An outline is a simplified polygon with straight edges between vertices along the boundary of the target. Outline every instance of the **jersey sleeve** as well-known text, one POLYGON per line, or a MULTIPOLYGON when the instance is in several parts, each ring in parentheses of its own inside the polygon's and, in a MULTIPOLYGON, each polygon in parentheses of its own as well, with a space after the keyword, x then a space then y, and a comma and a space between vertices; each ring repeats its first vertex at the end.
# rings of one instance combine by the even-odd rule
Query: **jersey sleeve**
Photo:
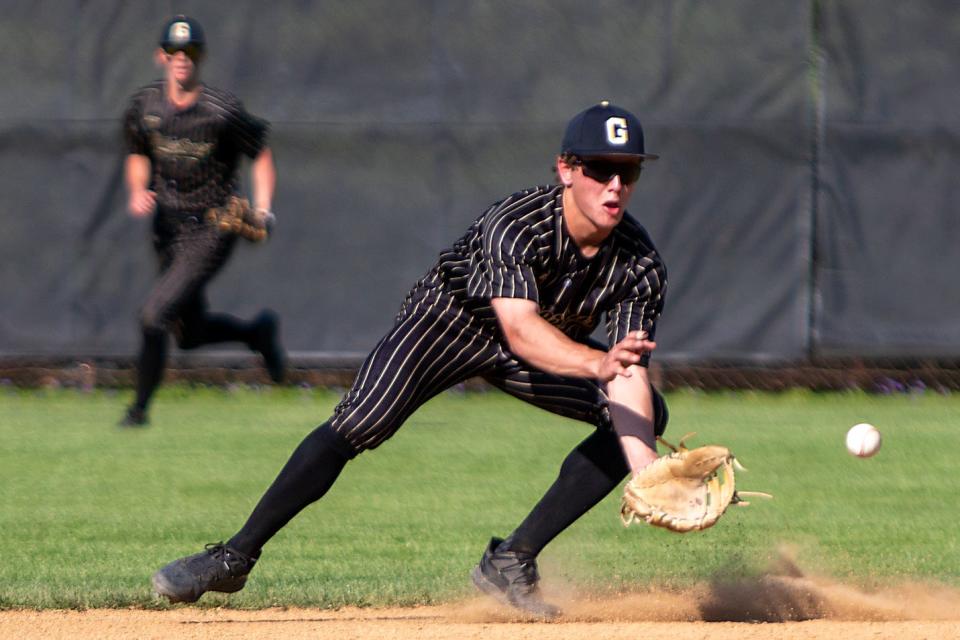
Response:
POLYGON ((509 216, 488 216, 482 230, 482 249, 478 256, 474 256, 471 278, 468 284, 468 295, 490 299, 499 297, 527 299, 539 303, 539 296, 535 272, 537 235, 522 221, 509 216))
POLYGON ((125 149, 128 154, 150 155, 150 151, 149 140, 146 129, 143 124, 142 115, 142 103, 138 95, 131 98, 123 118, 123 134, 125 149))
POLYGON ((231 139, 236 149, 241 153, 251 158, 255 157, 266 147, 269 128, 269 123, 265 120, 252 115, 247 111, 239 100, 235 100, 230 111, 229 126, 231 139))
MULTIPOLYGON (((624 339, 630 331, 644 330, 650 340, 654 340, 658 321, 662 312, 666 290, 666 271, 662 262, 655 261, 639 269, 635 283, 627 295, 608 311, 606 327, 609 346, 611 347, 624 339)), ((649 366, 650 354, 646 352, 639 364, 645 367, 649 366)))

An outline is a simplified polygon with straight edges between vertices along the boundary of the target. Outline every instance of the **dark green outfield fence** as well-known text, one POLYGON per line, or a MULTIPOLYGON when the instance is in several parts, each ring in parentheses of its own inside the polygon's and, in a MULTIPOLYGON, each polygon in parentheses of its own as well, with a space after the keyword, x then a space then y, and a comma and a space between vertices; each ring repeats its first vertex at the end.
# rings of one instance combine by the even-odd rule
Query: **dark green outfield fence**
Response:
POLYGON ((282 313, 288 347, 302 354, 339 356, 367 351, 389 325, 407 289, 488 204, 518 189, 552 180, 549 168, 567 118, 598 100, 609 99, 641 115, 650 150, 663 156, 642 177, 630 211, 649 228, 669 266, 670 288, 658 339, 661 361, 801 362, 812 357, 960 357, 960 225, 957 204, 960 186, 960 4, 949 0, 895 0, 527 1, 409 0, 180 2, 3 0, 0 49, 5 68, 0 107, 0 356, 129 355, 137 349, 136 311, 154 276, 146 223, 125 216, 119 120, 129 93, 157 76, 150 57, 162 21, 173 12, 190 12, 205 25, 210 46, 205 79, 239 94, 251 111, 270 119, 279 173, 276 237, 265 247, 244 246, 210 290, 213 306, 245 315, 269 305, 282 313))

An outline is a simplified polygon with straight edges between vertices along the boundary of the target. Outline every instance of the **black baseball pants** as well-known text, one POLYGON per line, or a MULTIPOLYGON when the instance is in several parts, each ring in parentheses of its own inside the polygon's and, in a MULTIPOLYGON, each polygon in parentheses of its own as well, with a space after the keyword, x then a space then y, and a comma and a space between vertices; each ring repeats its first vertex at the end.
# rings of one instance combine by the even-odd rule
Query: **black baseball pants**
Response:
POLYGON ((233 250, 236 239, 233 235, 221 235, 213 225, 205 224, 198 215, 188 215, 157 211, 154 224, 154 248, 159 261, 160 273, 140 312, 142 345, 138 361, 136 407, 144 412, 162 378, 167 358, 167 334, 172 332, 179 348, 191 349, 207 344, 230 341, 250 342, 255 339, 255 326, 225 314, 209 313, 204 288, 225 264, 233 250))
MULTIPOLYGON (((558 376, 535 369, 519 361, 507 351, 493 333, 449 296, 436 289, 416 290, 398 316, 394 327, 379 343, 363 364, 353 386, 336 408, 330 424, 353 454, 376 447, 395 433, 413 412, 433 396, 469 378, 480 377, 507 393, 548 411, 608 430, 612 429, 605 392, 599 383, 588 379, 558 376)), ((662 435, 668 417, 663 397, 654 388, 655 432, 662 435)))

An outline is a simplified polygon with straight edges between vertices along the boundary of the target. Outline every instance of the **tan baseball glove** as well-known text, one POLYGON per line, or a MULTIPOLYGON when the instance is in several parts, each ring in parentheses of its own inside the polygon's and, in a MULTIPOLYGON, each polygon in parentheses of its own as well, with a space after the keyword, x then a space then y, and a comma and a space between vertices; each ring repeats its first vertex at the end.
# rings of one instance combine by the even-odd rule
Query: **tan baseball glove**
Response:
POLYGON ((252 208, 248 200, 237 196, 231 196, 223 206, 209 209, 205 214, 208 222, 216 225, 220 232, 235 234, 252 242, 261 242, 267 239, 272 230, 275 218, 271 212, 252 208))
POLYGON ((737 492, 735 488, 735 470, 745 470, 725 446, 704 446, 690 450, 683 444, 693 434, 686 434, 676 447, 658 437, 659 442, 670 448, 673 452, 658 459, 643 469, 625 485, 620 517, 626 527, 637 520, 678 532, 688 532, 712 527, 731 504, 744 505, 750 504, 741 499, 741 494, 772 498, 769 494, 758 492, 737 492))

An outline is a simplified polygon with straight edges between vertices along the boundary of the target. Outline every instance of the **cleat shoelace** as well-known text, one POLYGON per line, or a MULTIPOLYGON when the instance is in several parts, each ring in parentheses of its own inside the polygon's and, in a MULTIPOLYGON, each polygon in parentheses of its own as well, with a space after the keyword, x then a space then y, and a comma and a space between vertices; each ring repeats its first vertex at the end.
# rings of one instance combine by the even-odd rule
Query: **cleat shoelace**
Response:
POLYGON ((209 571, 205 577, 212 579, 221 579, 224 577, 235 577, 235 573, 238 569, 242 572, 247 567, 251 564, 250 559, 236 550, 229 549, 222 541, 217 543, 209 543, 205 545, 205 549, 208 555, 218 562, 209 567, 209 571), (222 575, 222 571, 227 572, 222 575))
POLYGON ((507 576, 509 571, 511 575, 515 569, 517 574, 507 580, 513 585, 517 585, 525 587, 526 592, 533 591, 539 581, 539 576, 535 562, 529 559, 518 559, 518 561, 508 565, 503 566, 500 570, 501 575, 507 576))

